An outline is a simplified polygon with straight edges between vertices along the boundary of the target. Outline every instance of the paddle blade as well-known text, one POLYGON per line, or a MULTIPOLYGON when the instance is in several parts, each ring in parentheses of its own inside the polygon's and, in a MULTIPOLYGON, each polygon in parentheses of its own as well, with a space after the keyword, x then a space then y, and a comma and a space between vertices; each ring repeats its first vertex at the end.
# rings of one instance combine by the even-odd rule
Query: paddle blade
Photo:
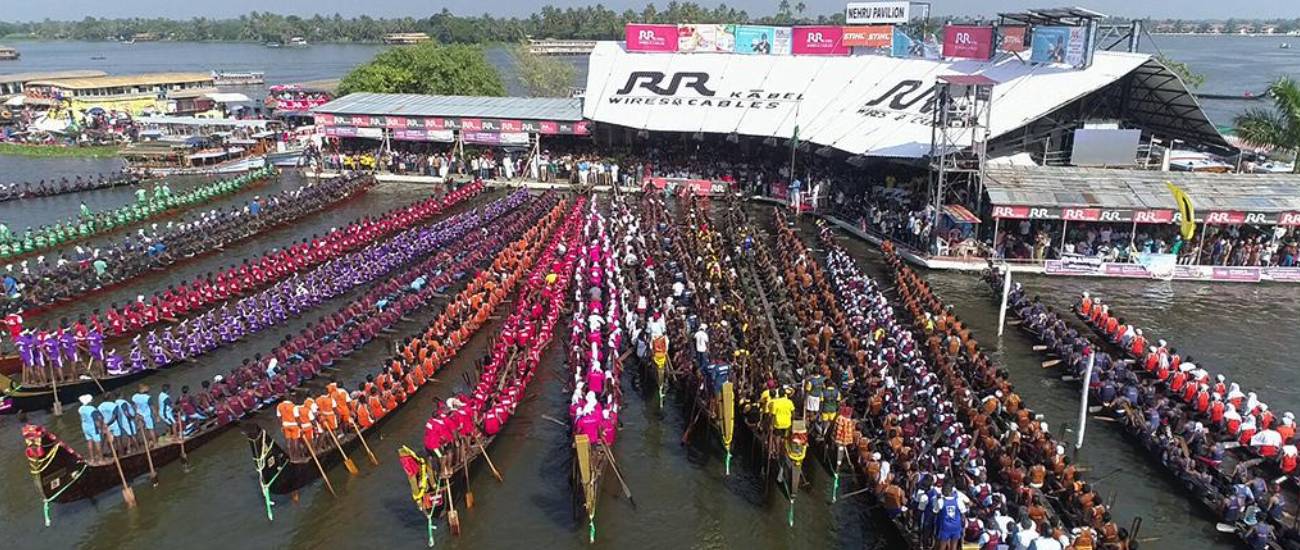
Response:
POLYGON ((466 508, 471 510, 474 506, 474 495, 472 491, 466 491, 466 508))
POLYGON ((56 394, 53 409, 53 414, 56 416, 63 416, 63 411, 62 404, 57 395, 56 394))
POLYGON ((448 514, 448 522, 453 536, 459 536, 461 531, 458 511, 452 510, 448 514))
POLYGON ((1060 359, 1051 359, 1053 360, 1044 361, 1041 365, 1042 368, 1050 368, 1058 365, 1063 361, 1060 359))
POLYGON ((137 504, 135 495, 133 489, 129 486, 124 486, 122 490, 122 495, 126 504, 128 508, 134 508, 137 504))
POLYGON ((359 475, 359 469, 351 458, 345 458, 345 465, 347 469, 351 475, 359 475))

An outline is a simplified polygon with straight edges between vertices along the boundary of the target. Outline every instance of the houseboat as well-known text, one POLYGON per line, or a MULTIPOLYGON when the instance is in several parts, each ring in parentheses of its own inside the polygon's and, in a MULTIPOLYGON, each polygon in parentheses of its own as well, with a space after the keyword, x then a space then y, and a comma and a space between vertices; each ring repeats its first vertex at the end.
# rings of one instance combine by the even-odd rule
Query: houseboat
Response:
POLYGON ((209 173, 239 173, 265 166, 267 153, 276 151, 277 122, 268 120, 211 119, 206 118, 161 116, 137 118, 136 123, 140 129, 139 140, 120 152, 131 170, 142 175, 155 176, 209 173))
POLYGON ((32 81, 25 84, 24 93, 29 99, 52 101, 74 113, 83 113, 98 109, 108 112, 126 113, 135 116, 147 113, 177 112, 169 109, 169 104, 185 104, 195 102, 204 93, 216 91, 211 73, 153 73, 133 75, 51 79, 32 81))
POLYGON ((213 81, 216 86, 250 86, 261 85, 265 83, 265 73, 259 71, 243 72, 219 71, 213 70, 212 75, 213 81))
POLYGON ((430 42, 431 38, 426 33, 420 32, 412 32, 410 33, 391 33, 384 36, 382 40, 384 44, 391 45, 410 45, 430 42))
POLYGON ((22 54, 15 48, 7 46, 0 46, 0 61, 5 60, 18 60, 22 54))

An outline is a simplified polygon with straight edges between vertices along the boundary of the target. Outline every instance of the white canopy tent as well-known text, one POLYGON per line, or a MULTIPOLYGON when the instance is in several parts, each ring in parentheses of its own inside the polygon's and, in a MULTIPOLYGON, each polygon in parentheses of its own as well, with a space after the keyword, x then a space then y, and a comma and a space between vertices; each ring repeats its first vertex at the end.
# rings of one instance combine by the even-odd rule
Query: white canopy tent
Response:
MULTIPOLYGON (((1168 72, 1148 55, 1098 51, 1092 66, 1081 70, 1058 66, 1032 64, 1007 54, 990 61, 955 60, 949 61, 867 55, 840 57, 649 53, 629 53, 617 42, 601 42, 591 55, 583 114, 592 121, 651 131, 701 132, 789 138, 797 127, 800 140, 838 149, 852 155, 917 159, 930 154, 933 87, 939 75, 984 75, 994 80, 991 128, 993 138, 1012 132, 1104 87, 1146 69, 1168 72)), ((1195 112, 1185 131, 1217 134, 1191 98, 1195 112)), ((1171 81, 1159 81, 1160 91, 1177 98, 1191 97, 1175 75, 1171 81)))

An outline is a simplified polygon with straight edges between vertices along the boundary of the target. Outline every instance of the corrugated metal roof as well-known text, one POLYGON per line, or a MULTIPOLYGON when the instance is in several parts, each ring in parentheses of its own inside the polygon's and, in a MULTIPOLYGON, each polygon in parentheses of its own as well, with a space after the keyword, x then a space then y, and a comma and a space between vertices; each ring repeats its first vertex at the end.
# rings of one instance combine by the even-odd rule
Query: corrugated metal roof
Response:
POLYGON ((107 72, 96 70, 70 70, 66 71, 46 71, 0 74, 0 83, 25 82, 37 80, 64 79, 65 78, 94 78, 107 76, 107 72))
POLYGON ((532 98, 510 97, 442 96, 407 94, 353 93, 315 108, 313 112, 356 115, 448 117, 564 121, 582 121, 582 100, 575 98, 532 98))
POLYGON ((1187 192, 1197 210, 1211 211, 1286 212, 1300 211, 1300 174, 1226 174, 1055 167, 990 167, 986 169, 985 185, 992 204, 999 206, 1076 207, 1150 209, 1175 209, 1176 205, 1164 182, 1172 182, 1187 192))
POLYGON ((131 75, 107 76, 88 78, 71 78, 49 79, 29 82, 29 85, 42 85, 53 86, 66 89, 92 89, 108 87, 145 86, 172 84, 206 83, 211 84, 213 80, 212 73, 186 72, 167 72, 165 73, 155 73, 131 75))

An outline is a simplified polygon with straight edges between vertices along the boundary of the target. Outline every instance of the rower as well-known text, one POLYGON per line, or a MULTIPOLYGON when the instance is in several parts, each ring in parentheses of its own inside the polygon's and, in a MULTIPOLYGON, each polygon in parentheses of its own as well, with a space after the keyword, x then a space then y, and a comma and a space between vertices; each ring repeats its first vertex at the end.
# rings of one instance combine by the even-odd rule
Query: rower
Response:
POLYGON ((81 404, 78 411, 84 436, 88 444, 89 456, 98 458, 103 455, 100 445, 102 440, 99 425, 103 418, 98 409, 92 403, 94 398, 88 394, 82 394, 78 399, 81 404))
POLYGON ((301 433, 298 426, 296 406, 292 401, 287 398, 277 405, 276 411, 282 425, 282 430, 290 456, 298 456, 300 453, 299 449, 301 433))

